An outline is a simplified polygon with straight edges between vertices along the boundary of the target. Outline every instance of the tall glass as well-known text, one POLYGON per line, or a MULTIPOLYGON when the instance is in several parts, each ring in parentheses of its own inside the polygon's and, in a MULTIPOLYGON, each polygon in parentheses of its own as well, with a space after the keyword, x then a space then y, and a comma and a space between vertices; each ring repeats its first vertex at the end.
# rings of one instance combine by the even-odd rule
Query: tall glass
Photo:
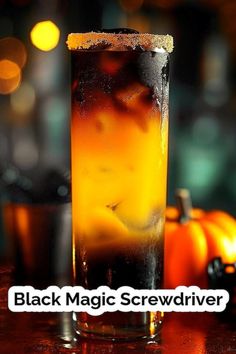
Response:
MULTIPOLYGON (((163 271, 163 233, 166 190, 168 128, 168 54, 172 49, 172 37, 143 34, 86 33, 69 35, 67 43, 72 55, 72 208, 73 230, 73 261, 74 283, 88 289, 94 289, 105 284, 114 290, 122 286, 129 286, 135 289, 158 289, 162 287, 163 271)), ((160 312, 151 313, 135 312, 127 313, 117 312, 104 314, 100 316, 92 316, 86 313, 78 313, 73 316, 77 333, 83 336, 117 339, 128 339, 153 336, 157 333, 162 317, 160 312)))

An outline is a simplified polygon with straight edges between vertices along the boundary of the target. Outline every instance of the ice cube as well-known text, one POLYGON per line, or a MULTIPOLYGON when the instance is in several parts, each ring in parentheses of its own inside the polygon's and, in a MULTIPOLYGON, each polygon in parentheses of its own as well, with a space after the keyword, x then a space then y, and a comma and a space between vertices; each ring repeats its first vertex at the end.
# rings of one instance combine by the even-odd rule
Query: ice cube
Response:
POLYGON ((84 218, 84 225, 79 225, 83 230, 84 240, 86 247, 91 248, 97 249, 106 247, 114 243, 114 245, 121 242, 124 238, 128 236, 128 229, 111 209, 107 207, 97 207, 90 211, 86 218, 84 218))
POLYGON ((148 127, 148 122, 149 112, 153 109, 152 94, 151 89, 142 85, 138 83, 134 83, 116 93, 116 99, 120 106, 123 106, 129 114, 130 118, 134 120, 142 130, 147 131, 148 127))
POLYGON ((118 57, 117 52, 114 56, 113 52, 109 52, 103 51, 105 52, 101 53, 100 58, 99 67, 102 72, 113 76, 117 74, 119 70, 123 67, 126 58, 123 54, 123 56, 119 55, 118 57))
POLYGON ((117 92, 116 97, 116 98, 124 104, 125 104, 128 109, 135 109, 142 104, 144 97, 150 94, 149 89, 149 88, 142 85, 138 83, 134 83, 119 91, 117 92))

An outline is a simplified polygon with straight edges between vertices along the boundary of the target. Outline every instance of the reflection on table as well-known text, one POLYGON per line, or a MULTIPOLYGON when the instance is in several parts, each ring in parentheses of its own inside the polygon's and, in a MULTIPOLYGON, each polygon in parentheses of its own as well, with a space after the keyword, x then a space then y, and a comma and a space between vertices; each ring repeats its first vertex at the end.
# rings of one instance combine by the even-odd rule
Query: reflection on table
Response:
POLYGON ((13 313, 8 310, 7 305, 7 292, 9 287, 12 283, 12 267, 0 267, 0 351, 5 354, 38 353, 44 354, 53 353, 71 353, 94 354, 126 354, 130 353, 137 354, 153 353, 158 354, 232 354, 236 352, 236 314, 232 311, 224 314, 204 313, 169 313, 165 314, 164 322, 160 336, 152 340, 121 343, 115 343, 108 341, 103 341, 85 340, 80 338, 74 339, 74 334, 71 322, 71 313, 13 313))

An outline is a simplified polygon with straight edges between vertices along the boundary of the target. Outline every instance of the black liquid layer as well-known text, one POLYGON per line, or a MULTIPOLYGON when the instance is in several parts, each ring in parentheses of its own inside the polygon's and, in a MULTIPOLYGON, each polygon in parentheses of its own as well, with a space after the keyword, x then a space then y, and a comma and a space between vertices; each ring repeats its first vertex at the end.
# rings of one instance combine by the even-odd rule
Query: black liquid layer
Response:
POLYGON ((135 86, 140 85, 145 88, 145 93, 140 96, 140 104, 150 105, 157 104, 161 105, 163 101, 163 91, 168 82, 168 74, 169 58, 167 53, 146 52, 137 48, 137 50, 127 51, 85 51, 76 51, 72 52, 72 106, 76 106, 82 116, 107 104, 104 101, 104 96, 109 97, 114 107, 122 114, 127 108, 123 101, 118 98, 120 92, 129 92, 130 87, 134 88, 135 86))
POLYGON ((76 266, 75 283, 89 289, 95 289, 102 285, 106 285, 113 289, 116 289, 122 286, 129 286, 135 289, 159 289, 162 287, 163 259, 163 239, 162 235, 157 236, 152 242, 143 242, 140 240, 139 244, 129 244, 121 246, 117 249, 115 245, 105 249, 96 248, 91 251, 84 245, 78 242, 74 249, 76 249, 75 256, 76 266))

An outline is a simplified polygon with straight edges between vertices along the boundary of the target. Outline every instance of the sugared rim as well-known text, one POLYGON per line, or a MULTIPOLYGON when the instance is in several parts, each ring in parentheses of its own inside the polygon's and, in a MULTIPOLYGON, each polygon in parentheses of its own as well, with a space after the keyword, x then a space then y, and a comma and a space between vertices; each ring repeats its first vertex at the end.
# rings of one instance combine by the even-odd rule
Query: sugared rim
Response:
POLYGON ((111 50, 119 50, 124 51, 132 49, 141 48, 147 51, 154 51, 157 49, 163 49, 170 53, 173 51, 173 37, 169 35, 140 34, 133 33, 125 34, 119 34, 100 32, 90 32, 86 33, 72 33, 68 35, 67 41, 67 45, 70 50, 94 50, 98 49, 111 50))

